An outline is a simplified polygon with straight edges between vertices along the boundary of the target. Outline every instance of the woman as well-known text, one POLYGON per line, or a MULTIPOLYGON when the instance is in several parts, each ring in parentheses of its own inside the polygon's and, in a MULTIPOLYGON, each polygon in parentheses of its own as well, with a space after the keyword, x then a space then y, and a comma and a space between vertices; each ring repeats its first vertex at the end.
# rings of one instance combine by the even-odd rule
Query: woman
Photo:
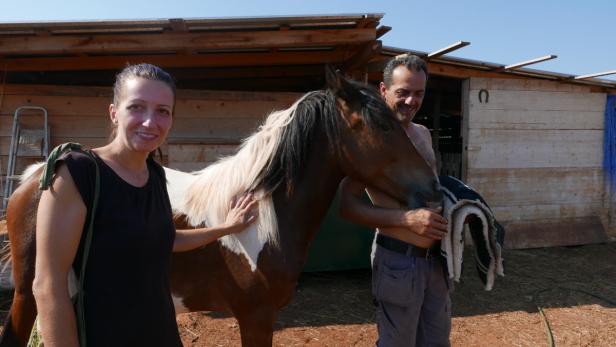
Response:
MULTIPOLYGON (((162 168, 149 158, 149 154, 163 143, 171 127, 175 100, 175 86, 171 77, 160 68, 147 64, 128 66, 115 79, 113 104, 108 108, 115 135, 108 145, 93 150, 100 170, 100 191, 94 223, 93 239, 89 251, 84 286, 87 342, 88 346, 181 346, 169 285, 168 276, 172 251, 187 251, 204 245, 222 236, 242 230, 256 219, 255 202, 249 194, 238 198, 223 225, 215 227, 190 230, 175 230, 162 168)), ((79 251, 84 227, 89 218, 93 195, 96 164, 83 153, 72 152, 61 159, 51 189, 42 192, 37 214, 35 278, 33 288, 38 310, 38 317, 45 346, 78 346, 75 314, 70 300, 67 279, 71 268, 79 273, 81 255, 79 251)))

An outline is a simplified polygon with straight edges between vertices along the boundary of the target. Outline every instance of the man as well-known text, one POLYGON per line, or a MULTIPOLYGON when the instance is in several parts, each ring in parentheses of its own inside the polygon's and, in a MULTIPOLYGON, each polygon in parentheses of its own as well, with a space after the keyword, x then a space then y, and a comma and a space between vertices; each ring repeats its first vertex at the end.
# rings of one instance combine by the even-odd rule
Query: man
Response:
MULTIPOLYGON (((447 231, 447 220, 440 215, 440 209, 423 208, 408 210, 383 193, 347 177, 342 183, 340 212, 342 216, 355 222, 377 228, 376 247, 374 251, 372 288, 377 308, 378 346, 449 346, 449 335, 451 328, 451 308, 449 294, 449 282, 437 249, 441 239, 447 231), (365 188, 374 206, 361 199, 365 188)), ((428 73, 426 63, 416 56, 407 55, 393 58, 384 69, 383 80, 379 87, 382 96, 393 111, 416 148, 436 173, 436 161, 432 146, 429 130, 423 126, 411 122, 421 106, 425 91, 428 73)))

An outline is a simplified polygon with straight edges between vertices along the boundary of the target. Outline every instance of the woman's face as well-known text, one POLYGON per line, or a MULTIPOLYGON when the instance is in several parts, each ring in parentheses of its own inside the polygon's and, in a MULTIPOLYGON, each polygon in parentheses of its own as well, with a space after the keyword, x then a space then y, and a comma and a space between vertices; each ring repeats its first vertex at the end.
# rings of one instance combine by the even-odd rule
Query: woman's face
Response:
POLYGON ((127 80, 122 89, 118 104, 110 104, 110 116, 112 121, 117 127, 115 141, 119 141, 130 150, 148 153, 159 147, 165 140, 172 124, 172 114, 174 99, 173 90, 163 82, 136 77, 127 80))

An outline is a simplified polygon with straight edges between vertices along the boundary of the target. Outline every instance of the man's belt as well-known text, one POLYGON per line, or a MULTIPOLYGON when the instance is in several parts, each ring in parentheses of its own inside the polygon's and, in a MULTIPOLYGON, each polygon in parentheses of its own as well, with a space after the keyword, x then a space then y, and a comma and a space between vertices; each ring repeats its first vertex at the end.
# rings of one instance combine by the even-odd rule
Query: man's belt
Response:
POLYGON ((435 257, 440 256, 440 247, 436 247, 430 248, 423 248, 380 234, 377 235, 376 243, 382 247, 391 251, 407 255, 408 254, 418 257, 429 259, 435 257))

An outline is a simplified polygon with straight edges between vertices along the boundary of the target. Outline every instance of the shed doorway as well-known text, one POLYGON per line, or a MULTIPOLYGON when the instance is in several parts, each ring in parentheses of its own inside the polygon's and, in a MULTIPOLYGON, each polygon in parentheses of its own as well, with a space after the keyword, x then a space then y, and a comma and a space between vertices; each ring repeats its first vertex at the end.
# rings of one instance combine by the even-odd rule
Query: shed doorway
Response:
POLYGON ((425 97, 421 108, 415 117, 414 122, 426 126, 430 131, 432 138, 432 142, 437 161, 439 175, 447 175, 462 179, 462 148, 463 144, 462 135, 462 79, 459 79, 430 75, 427 85, 425 97))

